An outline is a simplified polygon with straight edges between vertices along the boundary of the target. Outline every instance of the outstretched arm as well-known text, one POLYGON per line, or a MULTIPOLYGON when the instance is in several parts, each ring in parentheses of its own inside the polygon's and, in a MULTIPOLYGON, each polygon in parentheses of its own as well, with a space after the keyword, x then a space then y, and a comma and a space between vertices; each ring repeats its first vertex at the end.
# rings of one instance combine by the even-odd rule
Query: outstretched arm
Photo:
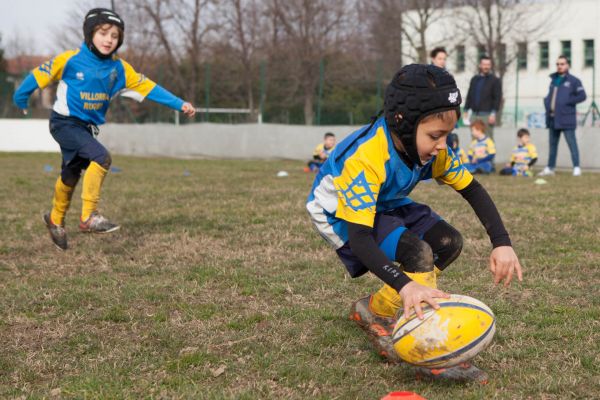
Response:
POLYGON ((181 111, 190 117, 194 115, 196 111, 192 104, 181 99, 143 75, 135 71, 131 65, 125 61, 121 59, 125 75, 124 90, 121 94, 126 97, 130 97, 140 102, 147 98, 150 100, 166 106, 178 111, 181 111))
POLYGON ((166 106, 176 110, 184 112, 188 117, 192 117, 196 112, 195 108, 192 104, 181 99, 159 85, 157 83, 152 90, 148 93, 147 98, 150 100, 166 106))
POLYGON ((27 114, 28 102, 29 97, 35 90, 39 88, 38 84, 33 74, 34 73, 30 73, 24 80, 15 92, 13 96, 13 102, 18 108, 22 109, 24 114, 27 114))
POLYGON ((497 284, 503 280, 505 287, 509 285, 515 272, 520 282, 522 279, 522 270, 517 256, 512 247, 510 239, 497 209, 493 201, 487 192, 479 182, 473 179, 470 184, 459 192, 469 203, 485 228, 491 241, 493 248, 490 258, 490 270, 494 277, 494 283, 497 284))

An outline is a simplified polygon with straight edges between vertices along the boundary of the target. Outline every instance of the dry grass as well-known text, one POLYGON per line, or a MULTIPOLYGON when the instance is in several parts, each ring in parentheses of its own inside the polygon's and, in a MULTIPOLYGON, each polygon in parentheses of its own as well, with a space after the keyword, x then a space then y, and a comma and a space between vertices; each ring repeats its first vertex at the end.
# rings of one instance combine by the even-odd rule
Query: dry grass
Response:
POLYGON ((585 174, 579 180, 560 174, 541 187, 526 179, 487 177, 481 179, 498 203, 525 268, 525 281, 508 289, 493 288, 486 266, 490 243, 469 206, 450 189, 422 183, 413 198, 426 202, 463 233, 466 245, 462 256, 441 279, 441 287, 451 292, 473 295, 490 305, 498 317, 498 332, 492 347, 478 357, 476 362, 489 371, 493 381, 486 386, 416 383, 408 367, 388 366, 374 353, 365 337, 346 317, 350 302, 379 286, 375 278, 347 279, 341 264, 312 229, 303 207, 313 177, 302 172, 298 162, 177 160, 116 157, 115 163, 122 171, 107 178, 101 207, 107 215, 124 225, 121 231, 108 236, 87 236, 75 232, 80 201, 76 199, 67 220, 71 249, 63 254, 53 248, 41 222, 41 213, 50 206, 51 190, 59 163, 57 154, 0 154, 0 221, 2 228, 0 243, 0 398, 170 398, 245 399, 268 398, 378 399, 391 390, 412 390, 429 399, 552 399, 600 397, 600 238, 600 174, 585 174), (289 179, 274 177, 281 168, 291 172, 289 179), (46 164, 54 166, 54 172, 43 172, 46 164))

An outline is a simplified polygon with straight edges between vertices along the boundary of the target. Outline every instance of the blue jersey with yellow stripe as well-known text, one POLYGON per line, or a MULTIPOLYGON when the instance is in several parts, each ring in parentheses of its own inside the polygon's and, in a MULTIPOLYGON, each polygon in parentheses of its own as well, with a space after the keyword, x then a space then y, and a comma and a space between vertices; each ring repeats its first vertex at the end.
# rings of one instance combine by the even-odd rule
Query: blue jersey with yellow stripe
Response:
POLYGON ((54 111, 62 115, 75 117, 89 123, 99 125, 105 123, 105 116, 111 99, 118 95, 130 97, 140 102, 146 98, 177 110, 181 109, 184 101, 169 92, 141 74, 137 73, 127 62, 116 56, 109 59, 101 59, 95 55, 84 44, 77 50, 70 50, 60 54, 32 71, 17 90, 14 96, 14 101, 17 106, 23 109, 27 109, 27 101, 32 92, 38 88, 42 89, 54 82, 58 81, 57 97, 53 107, 54 111))
POLYGON ((465 188, 472 180, 472 176, 461 163, 458 157, 449 149, 442 150, 426 164, 422 167, 414 166, 410 169, 400 157, 394 146, 384 118, 380 118, 365 133, 365 128, 355 132, 338 144, 320 170, 314 181, 306 206, 314 224, 321 235, 336 249, 342 247, 348 239, 347 222, 373 227, 376 214, 403 206, 412 202, 408 196, 419 181, 433 178, 458 190, 465 188))

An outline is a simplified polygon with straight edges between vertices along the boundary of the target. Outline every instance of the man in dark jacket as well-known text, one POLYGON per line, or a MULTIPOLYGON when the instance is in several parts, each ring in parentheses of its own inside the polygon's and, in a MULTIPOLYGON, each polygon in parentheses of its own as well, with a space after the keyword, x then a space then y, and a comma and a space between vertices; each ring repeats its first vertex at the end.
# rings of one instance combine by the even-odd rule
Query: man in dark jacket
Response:
POLYGON ((481 120, 486 126, 486 135, 493 139, 493 128, 496 122, 496 114, 500 107, 502 96, 502 84, 499 78, 495 76, 492 70, 492 63, 490 57, 484 56, 480 58, 479 69, 479 73, 471 78, 465 105, 465 113, 463 120, 466 124, 469 121, 481 120))
POLYGON ((557 152, 561 131, 563 132, 571 153, 573 168, 573 176, 581 176, 581 171, 579 164, 579 156, 577 143, 575 134, 576 124, 576 104, 583 102, 586 98, 586 94, 580 80, 574 76, 569 74, 569 61, 566 56, 560 55, 557 61, 557 72, 550 75, 551 81, 548 93, 544 100, 544 104, 546 112, 546 123, 549 130, 549 155, 548 164, 539 175, 554 175, 555 171, 557 152))

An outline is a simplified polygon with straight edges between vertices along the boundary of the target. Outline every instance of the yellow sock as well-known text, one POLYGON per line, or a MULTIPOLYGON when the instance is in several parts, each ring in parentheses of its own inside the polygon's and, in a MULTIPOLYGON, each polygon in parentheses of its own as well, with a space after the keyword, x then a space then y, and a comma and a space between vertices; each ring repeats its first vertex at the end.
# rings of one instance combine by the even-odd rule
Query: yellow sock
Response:
POLYGON ((436 266, 434 266, 434 270, 436 277, 438 277, 442 274, 442 270, 441 270, 436 266))
POLYGON ((53 207, 51 211, 51 219, 54 224, 59 225, 63 225, 65 216, 70 204, 74 188, 64 184, 60 176, 59 176, 56 182, 53 200, 53 207))
POLYGON ((371 296, 371 300, 370 307, 372 311, 381 316, 388 317, 394 317, 398 309, 402 307, 402 300, 398 292, 390 286, 386 284, 377 292, 371 296))
POLYGON ((437 289, 436 274, 435 270, 430 272, 420 273, 416 273, 404 272, 407 276, 417 283, 430 288, 437 289))
MULTIPOLYGON (((372 311, 379 315, 387 317, 394 317, 399 309, 402 307, 402 300, 399 294, 395 289, 388 285, 384 285, 380 290, 371 296, 371 300, 370 307, 372 311)), ((407 276, 417 283, 432 288, 437 288, 436 278, 436 274, 435 270, 430 272, 422 273, 414 273, 404 272, 407 276)))
POLYGON ((100 192, 103 181, 108 171, 97 163, 92 161, 88 167, 83 177, 82 194, 82 199, 83 203, 82 208, 81 220, 86 221, 93 212, 97 210, 97 206, 100 199, 100 192))

